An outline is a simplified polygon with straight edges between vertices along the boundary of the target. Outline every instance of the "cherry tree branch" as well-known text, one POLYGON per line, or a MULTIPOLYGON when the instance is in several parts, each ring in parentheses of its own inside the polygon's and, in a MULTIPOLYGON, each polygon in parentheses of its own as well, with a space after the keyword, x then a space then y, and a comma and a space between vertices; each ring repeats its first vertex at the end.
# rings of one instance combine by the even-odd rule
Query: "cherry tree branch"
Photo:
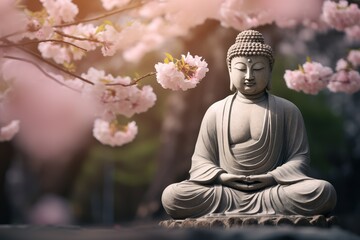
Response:
POLYGON ((77 92, 82 92, 69 86, 60 81, 56 78, 48 73, 43 69, 42 69, 40 65, 33 61, 25 58, 11 56, 5 55, 4 54, 3 58, 15 60, 26 62, 32 64, 34 66, 43 73, 43 74, 57 83, 70 89, 77 92))
POLYGON ((98 43, 103 43, 100 41, 95 39, 83 38, 70 35, 60 31, 56 30, 57 31, 53 31, 61 36, 65 37, 70 38, 81 41, 88 41, 98 43))
POLYGON ((109 83, 105 85, 110 86, 125 86, 125 87, 127 86, 131 86, 135 85, 140 81, 145 78, 156 75, 156 72, 150 72, 134 80, 129 84, 113 83, 109 83))
POLYGON ((20 34, 28 32, 25 30, 20 30, 22 31, 17 31, 6 35, 1 37, 0 40, 5 40, 10 37, 20 34))
POLYGON ((139 1, 139 2, 132 5, 127 6, 110 12, 105 14, 100 15, 92 18, 76 21, 69 23, 62 24, 58 25, 53 26, 58 28, 70 26, 88 22, 94 21, 107 17, 123 12, 129 10, 137 8, 143 5, 144 3, 143 1, 139 1))
POLYGON ((79 79, 89 84, 94 85, 94 83, 78 75, 66 70, 67 69, 62 68, 55 64, 45 59, 40 55, 36 53, 26 49, 26 48, 19 46, 17 46, 17 48, 35 57, 45 63, 71 76, 79 79))
POLYGON ((33 44, 37 44, 43 42, 55 42, 70 45, 83 51, 87 52, 87 50, 81 47, 69 42, 61 40, 52 39, 48 39, 46 40, 30 41, 19 43, 10 43, 0 45, 0 47, 13 47, 26 45, 33 44))

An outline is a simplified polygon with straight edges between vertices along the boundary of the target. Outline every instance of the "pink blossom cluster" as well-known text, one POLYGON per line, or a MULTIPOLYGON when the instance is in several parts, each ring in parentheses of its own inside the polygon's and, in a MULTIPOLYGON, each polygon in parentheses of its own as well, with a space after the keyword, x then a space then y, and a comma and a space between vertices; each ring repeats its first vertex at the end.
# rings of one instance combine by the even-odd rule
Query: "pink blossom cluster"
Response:
POLYGON ((360 22, 360 10, 356 3, 350 4, 344 0, 337 2, 327 0, 324 2, 323 7, 322 19, 330 26, 336 29, 341 31, 354 26, 359 26, 360 22))
POLYGON ((61 44, 56 44, 52 42, 42 42, 38 44, 38 49, 41 53, 44 58, 48 58, 53 59, 56 63, 61 64, 67 62, 71 62, 75 60, 81 60, 86 54, 85 50, 90 51, 94 50, 101 44, 96 41, 96 33, 97 27, 91 24, 77 24, 79 25, 66 27, 62 28, 62 32, 67 35, 73 37, 73 38, 61 36, 56 33, 56 37, 67 43, 74 44, 77 48, 71 45, 61 44), (81 38, 88 39, 88 41, 80 40, 75 38, 81 38))
POLYGON ((269 1, 267 0, 250 1, 240 0, 226 0, 221 4, 220 11, 220 19, 222 25, 235 28, 241 30, 258 27, 258 26, 268 24, 275 23, 280 27, 293 27, 304 21, 313 21, 321 12, 322 0, 307 0, 303 1, 291 0, 286 1, 278 0, 269 1))
POLYGON ((121 34, 110 24, 104 24, 99 31, 99 27, 91 24, 77 24, 79 25, 66 27, 62 28, 61 34, 56 34, 56 37, 69 44, 56 44, 53 42, 45 42, 39 43, 38 48, 44 58, 51 58, 57 63, 62 64, 66 62, 70 62, 81 59, 85 56, 87 52, 95 50, 99 47, 101 47, 101 51, 104 56, 113 56, 120 47, 121 34))
POLYGON ((43 58, 52 59, 59 64, 65 64, 82 59, 88 51, 93 51, 100 47, 104 56, 112 56, 118 51, 127 49, 137 41, 139 41, 142 31, 144 25, 123 23, 122 25, 106 21, 98 26, 91 23, 66 24, 73 22, 79 11, 78 7, 70 0, 41 0, 44 11, 33 12, 29 10, 25 11, 20 11, 14 3, 4 4, 0 6, 4 12, 1 16, 1 21, 10 23, 0 26, 0 36, 9 35, 8 40, 14 42, 18 42, 25 39, 36 40, 40 40, 38 48, 43 58), (126 37, 127 41, 123 41, 126 37))
POLYGON ((135 123, 130 124, 125 132, 116 128, 116 135, 114 132, 114 126, 121 126, 119 125, 113 124, 120 115, 129 118, 136 114, 145 112, 155 104, 156 97, 151 86, 145 86, 140 88, 136 85, 131 85, 131 81, 130 77, 115 77, 110 74, 106 74, 105 71, 92 68, 90 68, 86 74, 82 74, 83 77, 93 82, 95 85, 85 85, 81 86, 85 99, 91 99, 93 103, 95 115, 100 118, 96 120, 93 131, 94 137, 104 144, 108 144, 112 146, 119 146, 133 139, 137 133, 137 129, 135 123), (112 129, 104 129, 112 127, 112 129))
POLYGON ((207 67, 207 63, 198 56, 193 57, 189 52, 186 56, 182 54, 182 58, 180 60, 172 61, 162 63, 158 63, 155 65, 156 73, 156 78, 158 82, 162 87, 166 89, 177 90, 181 90, 185 91, 189 89, 194 88, 205 76, 209 69, 207 67))
POLYGON ((354 69, 354 66, 359 66, 359 55, 360 51, 356 51, 359 53, 355 54, 351 54, 348 55, 348 60, 342 59, 338 60, 336 68, 336 72, 331 78, 328 87, 329 90, 333 92, 344 92, 350 94, 354 93, 360 90, 360 73, 354 69), (351 62, 349 59, 349 55, 350 56, 351 62))
POLYGON ((117 124, 113 124, 101 119, 96 119, 94 123, 93 133, 94 137, 102 143, 108 145, 115 147, 113 146, 121 146, 134 140, 135 136, 137 135, 138 129, 135 122, 134 121, 130 122, 127 126, 124 126, 118 127, 117 124))
POLYGON ((349 40, 354 41, 360 41, 360 25, 355 25, 355 26, 347 28, 345 30, 346 35, 349 40))
POLYGON ((103 7, 107 10, 111 10, 117 7, 122 7, 129 3, 131 1, 129 0, 101 0, 103 7))
POLYGON ((39 12, 23 11, 21 17, 25 19, 23 25, 26 31, 10 39, 13 41, 18 41, 24 38, 43 40, 55 39, 59 40, 53 32, 62 29, 56 26, 65 23, 73 22, 79 11, 78 7, 70 0, 39 0, 42 4, 44 12, 39 12))
MULTIPOLYGON (((95 85, 84 85, 83 94, 84 92, 85 97, 92 98, 98 103, 100 111, 106 110, 106 112, 112 112, 114 116, 118 115, 122 115, 127 117, 131 117, 135 114, 141 113, 146 111, 154 105, 156 100, 156 96, 151 86, 145 86, 140 88, 136 85, 131 85, 131 77, 115 77, 110 74, 106 74, 105 71, 94 68, 90 68, 86 74, 82 74, 82 77, 92 81, 95 85)), ((105 112, 101 112, 97 114, 102 114, 105 112)))
POLYGON ((350 52, 348 54, 347 59, 354 69, 355 68, 360 67, 360 50, 350 50, 350 52))
POLYGON ((56 24, 64 23, 73 21, 76 15, 78 14, 79 10, 77 6, 73 2, 72 4, 72 0, 40 0, 43 6, 44 7, 48 14, 55 23, 56 24))
POLYGON ((360 91, 360 73, 356 70, 360 65, 360 50, 351 50, 345 59, 339 59, 337 62, 335 74, 329 67, 323 67, 320 63, 312 62, 307 62, 296 71, 286 70, 284 77, 286 83, 289 88, 298 91, 302 91, 308 94, 317 94, 321 90, 327 87, 332 92, 342 92, 350 94, 360 91))
POLYGON ((286 70, 284 77, 286 83, 288 88, 298 91, 302 91, 308 94, 316 94, 320 91, 326 87, 333 72, 331 68, 324 66, 317 62, 307 62, 301 66, 300 66, 298 70, 290 71, 292 70, 286 70))

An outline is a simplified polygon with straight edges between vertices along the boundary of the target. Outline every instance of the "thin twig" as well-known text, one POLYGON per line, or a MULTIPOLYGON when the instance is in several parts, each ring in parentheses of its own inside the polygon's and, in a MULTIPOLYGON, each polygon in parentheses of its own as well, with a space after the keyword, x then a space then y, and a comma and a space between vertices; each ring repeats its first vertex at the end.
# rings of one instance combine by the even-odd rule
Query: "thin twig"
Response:
POLYGON ((40 55, 20 46, 18 46, 16 47, 27 53, 35 57, 51 66, 63 72, 81 80, 89 84, 94 85, 94 83, 84 78, 62 68, 55 64, 51 62, 46 60, 40 55))
POLYGON ((94 21, 110 16, 123 12, 129 10, 142 6, 143 5, 142 1, 131 6, 129 6, 119 9, 112 11, 106 14, 101 15, 93 18, 76 21, 71 23, 67 23, 58 25, 53 26, 55 27, 65 27, 75 25, 82 23, 84 23, 94 21))
POLYGON ((56 33, 60 35, 61 36, 65 37, 70 38, 81 41, 87 41, 99 43, 103 43, 102 42, 95 39, 91 39, 78 37, 66 34, 60 31, 56 31, 58 30, 54 31, 56 33))
POLYGON ((20 34, 25 33, 28 31, 26 30, 20 30, 22 31, 17 31, 6 35, 1 37, 0 39, 3 40, 8 40, 6 39, 12 36, 20 34))
POLYGON ((30 41, 19 43, 9 43, 4 45, 0 45, 0 47, 13 47, 26 45, 33 44, 37 44, 43 42, 55 42, 65 44, 67 44, 84 51, 87 52, 87 50, 72 43, 66 41, 53 39, 48 39, 46 40, 30 41))
POLYGON ((109 83, 105 85, 109 86, 126 86, 124 87, 136 85, 139 81, 147 77, 152 76, 156 74, 156 72, 151 72, 146 74, 145 75, 138 78, 134 80, 129 84, 113 83, 109 83))
POLYGON ((46 76, 62 86, 64 86, 72 90, 80 93, 82 91, 80 91, 69 86, 60 81, 53 76, 48 73, 38 65, 38 64, 31 60, 24 58, 17 57, 5 55, 5 56, 2 57, 5 58, 15 60, 21 61, 29 63, 33 65, 39 70, 46 76))

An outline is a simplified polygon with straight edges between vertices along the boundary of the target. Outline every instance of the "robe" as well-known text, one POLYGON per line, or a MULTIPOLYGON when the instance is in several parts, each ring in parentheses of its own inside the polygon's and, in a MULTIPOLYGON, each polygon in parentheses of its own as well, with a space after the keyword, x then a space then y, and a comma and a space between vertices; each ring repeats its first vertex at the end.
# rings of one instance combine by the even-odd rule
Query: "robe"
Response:
POLYGON ((311 178, 307 174, 310 158, 306 131, 301 113, 297 107, 289 101, 267 93, 267 105, 264 116, 264 122, 260 138, 251 144, 239 144, 229 145, 229 121, 235 94, 213 104, 207 111, 203 119, 192 159, 189 179, 179 183, 172 184, 165 189, 162 196, 162 203, 167 213, 175 219, 182 219, 190 217, 199 217, 211 214, 221 213, 226 214, 279 214, 312 215, 329 213, 335 207, 336 201, 336 193, 332 185, 325 181, 311 178), (275 180, 277 184, 267 188, 250 192, 237 190, 220 184, 216 181, 219 175, 225 172, 240 175, 246 175, 271 174, 275 180))

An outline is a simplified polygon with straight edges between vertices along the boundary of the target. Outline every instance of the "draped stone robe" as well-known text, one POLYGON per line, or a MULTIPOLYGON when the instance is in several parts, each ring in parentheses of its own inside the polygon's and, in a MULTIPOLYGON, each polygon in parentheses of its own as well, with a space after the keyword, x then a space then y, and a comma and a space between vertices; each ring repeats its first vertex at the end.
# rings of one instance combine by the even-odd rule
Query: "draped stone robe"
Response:
POLYGON ((314 179, 306 175, 309 162, 309 150, 306 132, 301 113, 295 105, 284 99, 268 94, 263 126, 260 138, 251 144, 229 144, 229 118, 236 93, 212 105, 206 113, 203 119, 192 159, 189 180, 170 185, 164 191, 162 197, 163 205, 168 214, 174 218, 198 217, 213 213, 236 214, 295 214, 304 215, 325 214, 331 211, 336 203, 336 193, 332 185, 326 181, 314 179), (254 175, 270 173, 278 184, 267 188, 251 192, 238 190, 221 185, 217 181, 218 176, 225 172, 240 175, 254 175))

